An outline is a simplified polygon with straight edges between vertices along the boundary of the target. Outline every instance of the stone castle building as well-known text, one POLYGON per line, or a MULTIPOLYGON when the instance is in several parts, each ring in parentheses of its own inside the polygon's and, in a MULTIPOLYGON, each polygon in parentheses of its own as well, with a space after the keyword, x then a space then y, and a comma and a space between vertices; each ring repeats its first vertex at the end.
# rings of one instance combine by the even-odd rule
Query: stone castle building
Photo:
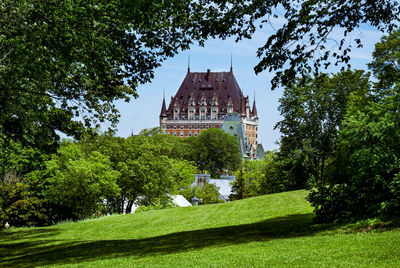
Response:
POLYGON ((256 150, 258 143, 258 116, 256 107, 255 98, 251 108, 249 97, 244 95, 236 80, 231 67, 230 72, 212 72, 208 69, 207 72, 190 72, 189 68, 185 77, 175 96, 171 98, 170 102, 167 108, 164 96, 162 104, 160 116, 160 126, 166 133, 183 138, 186 137, 199 135, 203 130, 210 128, 223 128, 224 123, 230 114, 235 114, 245 132, 242 138, 248 141, 245 143, 239 139, 245 149, 245 153, 244 157, 252 158, 256 158, 256 150))

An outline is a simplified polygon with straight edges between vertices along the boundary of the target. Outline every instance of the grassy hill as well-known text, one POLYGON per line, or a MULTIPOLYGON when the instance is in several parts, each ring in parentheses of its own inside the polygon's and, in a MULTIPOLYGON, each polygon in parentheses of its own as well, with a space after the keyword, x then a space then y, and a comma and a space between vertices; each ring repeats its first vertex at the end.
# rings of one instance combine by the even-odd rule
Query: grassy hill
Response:
POLYGON ((58 265, 70 266, 113 267, 139 266, 176 267, 228 267, 303 266, 334 266, 339 267, 358 266, 400 267, 400 229, 380 224, 362 223, 350 226, 320 225, 312 223, 312 209, 305 200, 306 191, 293 191, 247 199, 229 203, 183 208, 177 208, 126 215, 116 215, 78 222, 67 222, 50 227, 9 229, 0 233, 0 265, 11 267, 53 266, 58 265))

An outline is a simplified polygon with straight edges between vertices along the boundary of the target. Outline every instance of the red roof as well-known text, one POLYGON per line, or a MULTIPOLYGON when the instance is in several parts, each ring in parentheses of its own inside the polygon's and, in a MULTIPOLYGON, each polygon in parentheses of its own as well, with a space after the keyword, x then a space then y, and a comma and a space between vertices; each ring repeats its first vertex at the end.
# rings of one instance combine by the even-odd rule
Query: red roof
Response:
POLYGON ((195 107, 200 106, 200 100, 204 97, 208 106, 211 106, 211 100, 216 98, 218 102, 218 110, 222 113, 226 113, 227 109, 228 101, 231 100, 233 105, 233 112, 246 112, 241 110, 242 102, 245 102, 243 94, 232 72, 211 72, 209 69, 208 72, 188 72, 185 78, 177 92, 175 97, 171 98, 171 102, 167 110, 167 114, 173 114, 173 108, 176 103, 178 104, 181 112, 187 112, 189 101, 193 96, 195 103, 195 107))

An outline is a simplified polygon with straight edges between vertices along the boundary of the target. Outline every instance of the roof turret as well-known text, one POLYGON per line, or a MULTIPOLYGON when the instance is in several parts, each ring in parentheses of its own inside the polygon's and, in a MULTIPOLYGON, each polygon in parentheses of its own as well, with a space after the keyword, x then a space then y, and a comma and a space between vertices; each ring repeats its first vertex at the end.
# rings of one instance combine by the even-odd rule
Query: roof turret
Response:
POLYGON ((254 116, 254 118, 258 118, 258 116, 256 106, 255 99, 254 99, 252 111, 252 116, 254 116))
POLYGON ((165 95, 163 98, 162 106, 161 110, 160 117, 167 117, 167 113, 165 101, 165 95))

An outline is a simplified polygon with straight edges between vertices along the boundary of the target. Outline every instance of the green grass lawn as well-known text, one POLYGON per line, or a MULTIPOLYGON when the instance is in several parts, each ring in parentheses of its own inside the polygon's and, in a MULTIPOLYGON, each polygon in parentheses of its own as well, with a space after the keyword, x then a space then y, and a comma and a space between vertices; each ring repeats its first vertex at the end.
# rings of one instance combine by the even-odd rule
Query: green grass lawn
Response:
POLYGON ((0 266, 15 267, 50 266, 61 265, 65 266, 120 267, 132 266, 181 267, 251 267, 279 266, 346 267, 350 266, 365 267, 400 267, 400 228, 363 223, 345 226, 314 224, 312 209, 305 200, 306 191, 292 191, 221 204, 151 211, 128 215, 116 215, 78 222, 70 222, 42 228, 17 228, 0 232, 0 266))

